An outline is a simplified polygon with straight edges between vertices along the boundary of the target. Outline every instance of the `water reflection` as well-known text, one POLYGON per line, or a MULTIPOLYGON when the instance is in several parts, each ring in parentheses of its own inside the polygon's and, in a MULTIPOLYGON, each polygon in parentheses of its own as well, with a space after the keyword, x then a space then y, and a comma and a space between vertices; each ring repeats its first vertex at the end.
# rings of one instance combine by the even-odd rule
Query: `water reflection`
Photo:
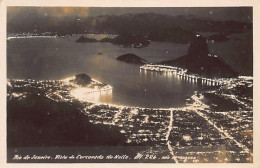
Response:
MULTIPOLYGON (((197 87, 198 79, 194 77, 192 77, 188 75, 178 75, 177 72, 161 72, 151 71, 143 69, 140 69, 139 73, 141 77, 145 79, 145 81, 148 77, 148 79, 154 81, 152 80, 163 78, 169 82, 172 82, 178 84, 185 84, 190 85, 194 87, 197 87)), ((209 83, 201 83, 207 85, 211 85, 210 81, 209 83)))
MULTIPOLYGON (((116 57, 127 53, 132 53, 145 59, 149 62, 159 62, 164 60, 168 60, 181 55, 185 55, 187 51, 188 45, 184 45, 172 43, 166 43, 154 42, 146 48, 139 49, 131 48, 125 48, 109 43, 84 43, 80 44, 76 43, 74 38, 56 38, 54 39, 16 39, 9 42, 7 49, 8 78, 25 78, 45 80, 52 79, 62 79, 68 76, 72 76, 80 73, 84 73, 101 82, 113 86, 113 92, 107 94, 103 93, 99 94, 93 92, 89 93, 83 90, 83 93, 88 94, 85 98, 91 101, 100 101, 103 103, 109 103, 132 106, 147 107, 180 107, 185 105, 185 100, 187 96, 192 94, 198 88, 189 84, 181 79, 176 73, 160 73, 148 71, 139 71, 139 65, 129 64, 116 60, 116 57), (171 53, 176 53, 175 56, 169 54, 165 54, 166 49, 171 53)), ((80 96, 80 90, 75 90, 73 93, 80 96)))
POLYGON ((84 88, 79 87, 79 88, 74 89, 71 91, 71 95, 81 101, 83 101, 95 103, 104 102, 108 103, 112 103, 112 89, 101 89, 95 88, 93 89, 84 87, 84 88))

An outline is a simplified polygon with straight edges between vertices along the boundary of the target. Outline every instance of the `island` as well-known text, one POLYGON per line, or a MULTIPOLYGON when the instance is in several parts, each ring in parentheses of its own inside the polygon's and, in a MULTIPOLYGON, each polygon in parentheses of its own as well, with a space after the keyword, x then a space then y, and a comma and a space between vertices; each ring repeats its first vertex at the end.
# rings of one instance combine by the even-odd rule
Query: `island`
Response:
POLYGON ((136 64, 142 65, 147 64, 147 61, 144 59, 134 54, 129 53, 127 54, 122 55, 118 57, 117 56, 117 60, 122 61, 127 63, 136 64))
POLYGON ((150 40, 146 37, 140 34, 134 34, 122 33, 124 34, 120 34, 120 35, 113 39, 109 38, 105 38, 99 41, 102 42, 109 42, 113 44, 115 44, 122 45, 127 47, 142 48, 148 46, 150 44, 150 40))

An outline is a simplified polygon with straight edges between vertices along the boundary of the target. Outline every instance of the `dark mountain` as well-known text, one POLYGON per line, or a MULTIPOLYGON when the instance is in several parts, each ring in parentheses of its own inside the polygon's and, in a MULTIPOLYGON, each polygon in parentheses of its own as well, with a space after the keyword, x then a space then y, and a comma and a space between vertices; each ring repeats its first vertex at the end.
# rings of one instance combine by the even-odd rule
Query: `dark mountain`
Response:
POLYGON ((122 34, 113 39, 107 38, 101 40, 101 42, 110 42, 114 44, 117 44, 127 46, 131 46, 136 48, 140 48, 148 46, 150 43, 150 42, 147 38, 147 37, 142 36, 144 35, 127 34, 123 33, 125 34, 122 34))
POLYGON ((252 23, 247 23, 231 21, 216 21, 201 19, 195 17, 173 16, 151 13, 142 13, 140 14, 128 14, 116 16, 112 15, 105 15, 94 17, 83 17, 79 20, 74 17, 62 17, 58 19, 50 16, 27 16, 25 21, 23 22, 21 18, 10 17, 7 22, 8 33, 19 33, 28 32, 32 33, 55 32, 59 35, 63 35, 77 33, 107 33, 118 34, 122 37, 128 36, 133 34, 139 37, 155 41, 170 41, 180 43, 189 43, 194 35, 194 32, 206 32, 229 33, 237 33, 252 29, 252 23))
POLYGON ((79 36, 81 37, 75 41, 78 42, 97 42, 97 40, 95 39, 88 38, 83 36, 79 36))
POLYGON ((238 73, 234 71, 231 67, 218 57, 210 56, 208 54, 208 47, 206 41, 206 39, 199 35, 197 35, 194 39, 189 48, 188 54, 186 55, 173 60, 165 61, 158 63, 159 64, 163 64, 173 66, 181 67, 187 69, 191 73, 195 73, 203 76, 212 78, 217 77, 217 78, 236 77, 238 76, 238 73))
POLYGON ((130 54, 125 54, 118 57, 117 56, 117 60, 122 61, 127 63, 138 64, 142 65, 147 63, 147 61, 142 58, 139 57, 133 54, 129 53, 130 54))
POLYGON ((140 48, 148 46, 150 43, 151 42, 142 35, 136 36, 138 35, 130 34, 122 34, 113 39, 111 38, 106 38, 99 40, 89 38, 82 36, 78 37, 80 38, 75 41, 78 42, 82 42, 80 43, 89 42, 109 42, 115 44, 122 45, 127 47, 132 46, 130 47, 140 48))
POLYGON ((97 125, 90 123, 87 116, 78 110, 78 105, 62 102, 56 102, 38 94, 31 89, 29 96, 22 100, 10 100, 7 104, 7 124, 8 126, 7 131, 8 147, 31 147, 38 146, 36 147, 45 146, 77 146, 100 145, 106 145, 110 146, 117 145, 126 145, 124 135, 119 132, 119 128, 97 125))
POLYGON ((188 56, 198 58, 198 59, 202 58, 207 57, 209 52, 208 47, 206 41, 207 40, 200 35, 196 35, 196 38, 195 36, 193 41, 192 41, 188 50, 188 56))

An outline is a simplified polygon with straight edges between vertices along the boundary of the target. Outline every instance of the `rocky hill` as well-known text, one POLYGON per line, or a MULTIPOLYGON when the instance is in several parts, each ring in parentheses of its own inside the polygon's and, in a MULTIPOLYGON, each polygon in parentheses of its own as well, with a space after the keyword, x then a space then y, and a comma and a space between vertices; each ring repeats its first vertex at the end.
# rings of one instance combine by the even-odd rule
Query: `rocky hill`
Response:
POLYGON ((236 72, 227 64, 220 58, 216 56, 209 55, 208 47, 206 41, 206 39, 200 35, 196 35, 190 45, 189 50, 187 55, 179 57, 179 58, 171 60, 160 62, 157 64, 163 64, 172 66, 176 66, 188 69, 188 72, 194 73, 207 77, 213 78, 217 77, 218 78, 222 78, 237 77, 238 73, 236 72))

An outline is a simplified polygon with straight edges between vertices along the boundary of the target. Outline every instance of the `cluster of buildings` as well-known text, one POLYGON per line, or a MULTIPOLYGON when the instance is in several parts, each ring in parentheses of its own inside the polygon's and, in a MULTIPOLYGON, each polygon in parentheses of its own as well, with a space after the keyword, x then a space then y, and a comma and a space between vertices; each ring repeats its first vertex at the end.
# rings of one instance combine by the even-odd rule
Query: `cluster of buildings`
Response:
POLYGON ((86 107, 85 112, 88 116, 91 122, 95 124, 100 124, 111 125, 119 127, 121 130, 120 132, 124 134, 127 138, 127 142, 132 144, 141 145, 149 144, 153 146, 165 146, 166 136, 168 129, 169 122, 170 112, 166 110, 158 110, 160 109, 155 110, 146 108, 133 108, 125 106, 121 106, 97 105, 86 107))
POLYGON ((22 38, 43 38, 41 37, 48 38, 58 38, 58 37, 57 33, 47 32, 43 33, 23 33, 19 34, 15 33, 8 34, 7 39, 8 40, 17 38, 21 39, 22 38))
MULTIPOLYGON (((173 127, 170 135, 169 140, 174 149, 174 154, 177 158, 179 162, 183 163, 190 162, 188 163, 216 162, 226 163, 231 162, 252 162, 252 158, 249 151, 245 150, 230 138, 220 131, 206 119, 202 116, 198 115, 196 111, 174 111, 174 118, 173 127)), ((218 121, 214 121, 214 124, 219 124, 223 122, 220 120, 218 121)), ((209 120, 212 121, 212 118, 209 120)))
MULTIPOLYGON (((211 94, 219 97, 224 100, 230 100, 239 107, 235 110, 231 111, 227 109, 223 109, 219 111, 212 107, 220 105, 212 103, 203 93, 195 92, 190 98, 185 108, 146 108, 96 103, 92 103, 79 99, 79 97, 72 95, 72 91, 79 86, 77 86, 67 80, 56 81, 50 80, 45 81, 29 80, 7 80, 8 87, 7 100, 14 99, 24 99, 28 93, 34 90, 39 94, 58 102, 67 102, 71 103, 80 102, 80 110, 87 115, 91 123, 99 125, 108 125, 117 127, 126 138, 126 142, 130 145, 139 146, 137 153, 141 156, 149 156, 158 161, 164 158, 168 162, 190 163, 215 162, 252 162, 253 144, 253 97, 249 94, 245 94, 246 89, 252 89, 252 78, 242 77, 236 79, 231 79, 224 85, 215 90, 207 91, 207 94, 211 94)), ((105 84, 102 88, 98 81, 93 81, 89 89, 107 88, 105 84)), ((145 160, 150 158, 141 158, 145 160)))

